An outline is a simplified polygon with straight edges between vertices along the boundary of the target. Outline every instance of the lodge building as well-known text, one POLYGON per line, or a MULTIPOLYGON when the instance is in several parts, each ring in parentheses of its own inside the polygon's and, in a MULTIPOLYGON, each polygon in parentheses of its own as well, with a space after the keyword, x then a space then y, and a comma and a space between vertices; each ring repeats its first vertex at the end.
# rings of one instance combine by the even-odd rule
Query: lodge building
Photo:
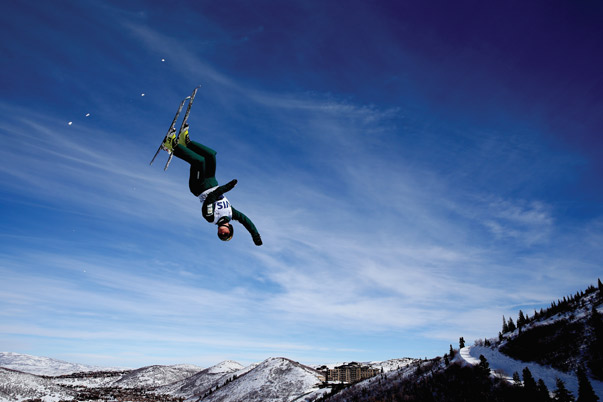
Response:
POLYGON ((368 366, 363 366, 355 362, 343 365, 331 369, 327 369, 326 373, 327 381, 337 382, 352 383, 372 377, 380 373, 381 369, 371 368, 368 366))

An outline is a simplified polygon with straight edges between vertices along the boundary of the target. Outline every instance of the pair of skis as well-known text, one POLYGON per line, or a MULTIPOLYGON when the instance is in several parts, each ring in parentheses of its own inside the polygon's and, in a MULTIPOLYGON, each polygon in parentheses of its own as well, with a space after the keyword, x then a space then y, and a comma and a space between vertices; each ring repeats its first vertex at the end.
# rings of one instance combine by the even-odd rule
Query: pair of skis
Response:
MULTIPOLYGON (((176 131, 175 126, 179 116, 187 100, 189 101, 185 114, 176 138, 176 143, 178 143, 179 137, 188 119, 193 102, 197 92, 200 87, 201 86, 197 86, 193 91, 191 95, 183 99, 180 104, 174 118, 166 135, 161 143, 158 148, 153 158, 150 163, 151 166, 152 164, 159 153, 162 149, 165 149, 163 144, 167 139, 171 135, 176 131)), ((164 172, 168 168, 173 156, 173 152, 166 149, 169 154, 169 156, 164 168, 164 172)))

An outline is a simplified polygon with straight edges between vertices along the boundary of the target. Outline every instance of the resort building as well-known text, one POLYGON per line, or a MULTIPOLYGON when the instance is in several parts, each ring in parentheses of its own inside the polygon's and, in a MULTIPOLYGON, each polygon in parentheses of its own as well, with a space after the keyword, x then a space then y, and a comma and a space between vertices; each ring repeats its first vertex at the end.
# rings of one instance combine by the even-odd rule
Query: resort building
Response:
POLYGON ((381 373, 381 369, 371 368, 368 366, 363 366, 355 362, 343 365, 331 369, 327 369, 327 381, 336 382, 352 383, 369 378, 381 373))

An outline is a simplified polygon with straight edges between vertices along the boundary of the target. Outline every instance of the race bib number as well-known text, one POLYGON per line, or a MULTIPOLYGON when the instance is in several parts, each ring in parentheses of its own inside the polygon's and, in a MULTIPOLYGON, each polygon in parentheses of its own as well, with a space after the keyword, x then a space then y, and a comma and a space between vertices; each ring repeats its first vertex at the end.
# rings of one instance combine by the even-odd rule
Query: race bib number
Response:
POLYGON ((230 204, 228 200, 224 199, 225 200, 218 201, 215 203, 216 207, 216 210, 226 209, 230 208, 230 204))
POLYGON ((230 204, 226 197, 222 196, 223 197, 214 203, 214 223, 216 223, 223 217, 228 217, 230 220, 232 217, 232 209, 230 204))

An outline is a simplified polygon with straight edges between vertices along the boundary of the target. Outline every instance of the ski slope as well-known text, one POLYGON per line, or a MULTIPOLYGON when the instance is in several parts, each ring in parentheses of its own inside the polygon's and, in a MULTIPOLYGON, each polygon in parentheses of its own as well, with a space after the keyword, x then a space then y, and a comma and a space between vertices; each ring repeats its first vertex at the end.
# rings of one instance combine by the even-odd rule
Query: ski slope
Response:
MULTIPOLYGON (((497 350, 486 347, 478 346, 471 346, 460 349, 460 357, 466 364, 476 365, 480 363, 479 356, 482 355, 486 358, 490 366, 493 375, 497 375, 511 382, 513 373, 518 372, 521 378, 524 367, 528 368, 537 382, 541 378, 545 383, 550 392, 556 390, 556 379, 559 378, 564 381, 566 388, 573 393, 576 398, 578 397, 578 381, 576 375, 565 373, 547 366, 543 366, 532 362, 524 362, 513 359, 501 353, 497 350)), ((597 396, 603 401, 603 382, 589 379, 597 396)))

